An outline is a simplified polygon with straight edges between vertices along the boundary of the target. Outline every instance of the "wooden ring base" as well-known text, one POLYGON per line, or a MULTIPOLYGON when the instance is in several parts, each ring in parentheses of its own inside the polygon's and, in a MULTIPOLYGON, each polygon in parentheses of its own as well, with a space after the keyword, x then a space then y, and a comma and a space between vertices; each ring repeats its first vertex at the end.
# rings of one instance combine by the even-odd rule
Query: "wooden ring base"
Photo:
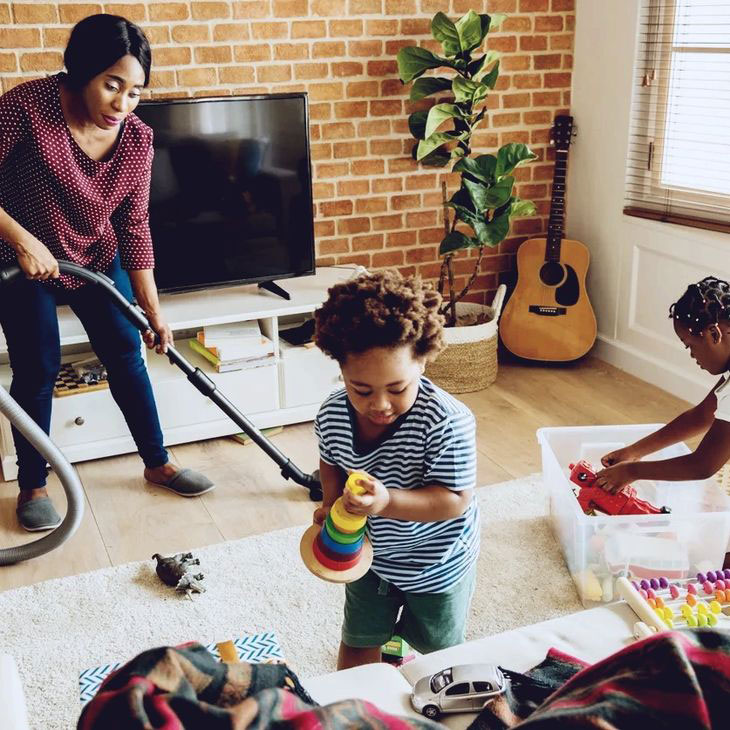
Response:
POLYGON ((364 538, 362 549, 361 558, 357 565, 345 571, 336 571, 321 565, 314 555, 313 545, 321 529, 321 525, 313 524, 304 533, 300 542, 300 555, 307 569, 317 577, 332 583, 349 583, 362 577, 370 568, 373 556, 372 547, 368 538, 364 538))

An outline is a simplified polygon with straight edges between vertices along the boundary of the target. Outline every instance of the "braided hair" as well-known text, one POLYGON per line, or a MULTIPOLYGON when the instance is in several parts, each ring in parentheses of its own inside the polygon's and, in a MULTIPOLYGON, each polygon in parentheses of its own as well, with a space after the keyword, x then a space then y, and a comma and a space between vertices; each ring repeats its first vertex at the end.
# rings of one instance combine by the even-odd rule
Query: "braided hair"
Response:
POLYGON ((718 325, 721 320, 730 320, 730 284, 726 281, 710 276, 695 284, 691 284, 679 300, 670 306, 669 317, 686 327, 691 335, 699 335, 710 325, 718 325))

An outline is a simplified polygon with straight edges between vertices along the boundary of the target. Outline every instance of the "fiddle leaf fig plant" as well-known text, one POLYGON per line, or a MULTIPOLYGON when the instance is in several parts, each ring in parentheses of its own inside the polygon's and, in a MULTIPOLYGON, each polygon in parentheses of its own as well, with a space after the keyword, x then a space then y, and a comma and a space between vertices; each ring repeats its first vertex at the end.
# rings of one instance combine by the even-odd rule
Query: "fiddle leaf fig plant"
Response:
POLYGON ((527 145, 520 143, 505 144, 494 154, 473 155, 471 145, 473 134, 486 117, 488 95, 495 88, 499 74, 499 53, 481 50, 488 33, 502 23, 506 16, 479 14, 471 10, 454 23, 441 11, 432 18, 431 35, 441 44, 442 56, 417 46, 402 47, 397 55, 399 78, 404 84, 412 82, 409 100, 418 101, 434 96, 437 102, 428 109, 413 112, 408 119, 409 130, 416 141, 413 148, 413 157, 425 166, 444 167, 452 163, 452 171, 460 174, 460 187, 448 198, 444 187, 445 235, 438 250, 443 259, 437 288, 444 298, 443 310, 449 327, 456 324, 456 303, 466 295, 476 279, 485 247, 495 247, 508 236, 512 217, 535 215, 535 206, 531 201, 519 199, 514 192, 514 168, 537 158, 527 145), (455 285, 454 257, 459 251, 478 250, 473 270, 465 286, 460 289, 455 285), (426 71, 445 68, 449 76, 425 76, 426 71), (447 209, 454 210, 450 222, 447 209))

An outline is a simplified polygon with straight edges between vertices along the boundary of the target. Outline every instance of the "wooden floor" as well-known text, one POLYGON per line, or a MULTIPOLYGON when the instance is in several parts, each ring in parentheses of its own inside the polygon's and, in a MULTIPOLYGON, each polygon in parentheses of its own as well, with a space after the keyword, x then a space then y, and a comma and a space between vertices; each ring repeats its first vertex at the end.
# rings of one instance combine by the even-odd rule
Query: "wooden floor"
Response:
MULTIPOLYGON (((136 454, 85 462, 76 465, 86 492, 86 511, 81 529, 60 548, 40 558, 17 565, 0 568, 0 590, 147 558, 156 552, 165 554, 310 522, 313 506, 305 489, 282 479, 276 466, 255 445, 241 445, 229 438, 171 447, 171 458, 177 463, 203 472, 217 484, 216 490, 199 498, 185 499, 147 484, 142 477, 142 464, 136 454)), ((547 367, 501 362, 497 382, 484 391, 459 396, 476 414, 478 425, 478 484, 485 485, 527 475, 542 469, 534 431, 545 426, 665 422, 688 404, 595 358, 573 364, 547 367)), ((313 470, 319 461, 311 422, 289 427, 274 437, 277 446, 305 471, 313 470)), ((0 483, 0 546, 16 545, 32 539, 17 526, 15 512, 16 482, 0 483)), ((59 507, 64 504, 63 490, 53 474, 48 485, 59 507)))

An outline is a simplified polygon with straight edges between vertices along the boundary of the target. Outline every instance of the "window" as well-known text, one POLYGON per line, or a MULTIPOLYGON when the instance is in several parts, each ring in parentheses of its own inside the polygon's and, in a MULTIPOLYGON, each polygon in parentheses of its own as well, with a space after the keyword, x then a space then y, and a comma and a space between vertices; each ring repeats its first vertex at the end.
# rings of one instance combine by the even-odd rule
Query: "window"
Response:
POLYGON ((492 687, 491 683, 487 682, 475 681, 473 684, 474 691, 477 693, 491 692, 493 688, 492 687))
POLYGON ((637 61, 635 67, 624 214, 730 232, 730 54, 730 2, 726 0, 641 0, 637 61))
POLYGON ((431 691, 434 693, 438 693, 445 687, 452 683, 452 672, 450 668, 444 670, 441 672, 434 675, 431 680, 431 691))
POLYGON ((445 691, 445 695, 449 696, 458 695, 464 695, 469 694, 469 683, 458 683, 450 687, 445 691))

